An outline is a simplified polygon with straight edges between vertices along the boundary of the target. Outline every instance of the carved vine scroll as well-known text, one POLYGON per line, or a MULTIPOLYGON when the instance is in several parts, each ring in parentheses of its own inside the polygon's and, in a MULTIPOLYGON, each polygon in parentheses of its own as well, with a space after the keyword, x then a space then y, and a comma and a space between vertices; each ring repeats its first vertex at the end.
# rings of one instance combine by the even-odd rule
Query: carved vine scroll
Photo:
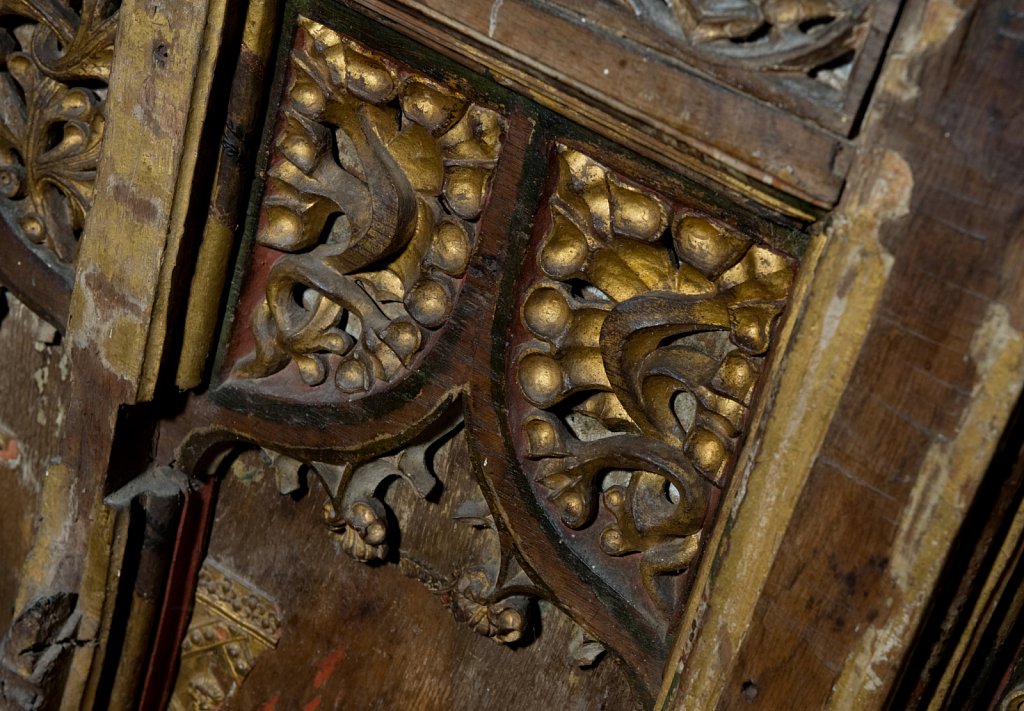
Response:
POLYGON ((636 14, 655 24, 667 33, 687 40, 701 55, 716 61, 741 62, 766 70, 809 72, 843 56, 858 44, 869 5, 866 0, 679 0, 667 3, 662 0, 618 0, 636 14))
POLYGON ((671 610, 676 600, 657 586, 657 577, 683 572, 696 558, 713 491, 722 487, 745 422, 776 319, 786 303, 793 276, 791 260, 695 209, 676 207, 655 192, 635 186, 577 150, 560 145, 556 161, 557 181, 546 210, 548 226, 537 249, 538 276, 521 284, 520 339, 514 343, 514 399, 520 398, 515 426, 517 448, 539 489, 568 529, 586 529, 605 510, 599 548, 612 557, 638 554, 640 575, 650 596, 662 609, 671 610))
POLYGON ((104 128, 103 111, 117 25, 119 2, 108 0, 87 0, 77 3, 60 0, 9 0, 0 2, 0 213, 18 230, 21 237, 50 255, 50 262, 59 268, 74 263, 79 238, 91 203, 104 128))
POLYGON ((411 367, 434 333, 445 323, 462 281, 476 237, 475 223, 483 210, 502 143, 503 121, 495 111, 471 102, 455 90, 362 47, 313 21, 302 19, 291 60, 287 90, 274 138, 257 236, 259 246, 285 255, 275 260, 265 281, 265 297, 253 316, 254 350, 236 370, 242 378, 266 378, 294 363, 304 383, 315 387, 327 381, 340 392, 355 397, 392 380, 411 367))

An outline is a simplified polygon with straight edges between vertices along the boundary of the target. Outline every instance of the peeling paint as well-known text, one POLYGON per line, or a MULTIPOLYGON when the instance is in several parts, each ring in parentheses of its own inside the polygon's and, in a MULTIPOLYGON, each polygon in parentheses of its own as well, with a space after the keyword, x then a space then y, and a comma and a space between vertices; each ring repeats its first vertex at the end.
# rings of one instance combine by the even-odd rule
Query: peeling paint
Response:
POLYGON ((897 527, 890 558, 889 575, 898 595, 888 606, 890 612, 879 616, 877 623, 866 630, 856 651, 848 659, 832 693, 838 708, 868 708, 879 703, 871 694, 885 691, 871 680, 892 677, 890 670, 900 663, 926 606, 922 591, 931 590, 940 573, 953 538, 994 453, 1003 426, 1024 386, 1024 334, 1011 325, 1009 311, 1004 304, 992 303, 970 344, 970 357, 977 369, 969 406, 963 411, 954 439, 937 439, 929 448, 897 527))
POLYGON ((21 569, 18 594, 15 609, 23 609, 29 601, 51 589, 53 580, 61 573, 59 563, 74 529, 73 518, 68 514, 73 507, 76 488, 73 484, 72 472, 65 466, 52 463, 43 476, 40 506, 38 514, 39 526, 36 532, 32 548, 21 569))
POLYGON ((42 395, 49 380, 49 368, 46 366, 36 369, 32 374, 32 378, 36 385, 39 394, 42 395))
POLYGON ((12 468, 16 466, 20 463, 21 453, 18 441, 14 436, 0 433, 0 465, 12 468))
POLYGON ((58 367, 59 369, 61 382, 67 382, 70 374, 70 364, 69 353, 67 349, 63 349, 58 362, 58 367))
POLYGON ((69 333, 73 346, 78 350, 93 353, 97 356, 105 369, 122 378, 133 381, 137 378, 140 367, 137 356, 144 349, 146 340, 145 319, 141 317, 146 309, 129 301, 126 294, 117 294, 116 299, 106 296, 111 288, 97 265, 91 264, 80 268, 72 305, 69 333))

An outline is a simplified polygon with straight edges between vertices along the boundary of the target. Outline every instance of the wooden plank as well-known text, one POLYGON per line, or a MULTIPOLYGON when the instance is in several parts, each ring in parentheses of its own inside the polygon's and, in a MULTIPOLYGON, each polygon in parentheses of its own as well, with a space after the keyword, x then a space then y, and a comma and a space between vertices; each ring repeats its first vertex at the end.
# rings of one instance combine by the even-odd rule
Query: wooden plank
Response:
MULTIPOLYGON (((0 403, 0 547, 0 630, 5 630, 28 596, 57 572, 44 565, 25 565, 35 541, 40 545, 34 557, 43 558, 42 549, 60 544, 58 540, 38 540, 43 531, 53 539, 59 538, 59 507, 48 487, 44 493, 47 465, 60 440, 61 427, 71 404, 68 400, 68 364, 57 331, 10 294, 0 294, 0 403), (36 516, 53 513, 58 519, 39 523, 36 516)), ((56 494, 63 501, 69 496, 65 491, 56 494)))
POLYGON ((30 308, 62 331, 67 323, 70 301, 71 289, 70 277, 65 271, 54 267, 42 259, 37 253, 24 243, 4 219, 0 220, 0 284, 14 292, 30 308))

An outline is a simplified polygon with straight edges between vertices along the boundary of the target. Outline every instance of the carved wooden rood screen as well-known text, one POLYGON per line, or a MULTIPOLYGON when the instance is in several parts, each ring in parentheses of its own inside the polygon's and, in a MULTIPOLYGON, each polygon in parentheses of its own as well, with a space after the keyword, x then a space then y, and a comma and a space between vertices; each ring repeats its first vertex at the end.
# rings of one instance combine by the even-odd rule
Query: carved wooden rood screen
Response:
POLYGON ((0 428, 0 513, 13 522, 0 592, 0 706, 16 708, 737 708, 955 708, 1021 697, 1019 601, 1021 468, 1017 462, 1024 312, 1014 290, 1023 257, 1010 238, 1021 205, 1020 138, 1007 123, 977 132, 967 122, 1022 115, 1021 14, 1005 3, 823 1, 303 0, 0 0, 0 278, 9 312, 0 318, 0 357, 12 363, 0 428), (38 413, 11 406, 37 394, 38 413), (21 377, 17 358, 44 366, 21 377))

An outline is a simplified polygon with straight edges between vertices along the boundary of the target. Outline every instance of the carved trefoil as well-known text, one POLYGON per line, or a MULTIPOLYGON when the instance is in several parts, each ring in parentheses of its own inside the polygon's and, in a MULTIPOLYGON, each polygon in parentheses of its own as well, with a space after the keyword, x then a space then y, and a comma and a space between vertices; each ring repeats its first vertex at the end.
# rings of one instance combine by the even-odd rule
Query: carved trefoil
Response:
POLYGON ((252 315, 254 350, 240 361, 235 373, 240 378, 267 378, 293 365, 307 386, 326 385, 351 398, 380 388, 410 369, 446 321, 456 298, 476 240, 476 222, 484 209, 502 144, 504 121, 495 111, 472 102, 458 92, 307 19, 300 19, 283 99, 273 139, 257 233, 254 263, 272 263, 267 273, 247 288, 265 292, 252 315))
POLYGON ((286 495, 300 493, 311 478, 319 481, 327 495, 323 508, 323 524, 336 535, 341 551, 363 563, 394 563, 405 576, 418 580, 434 593, 456 618, 480 634, 500 643, 511 644, 523 641, 531 622, 531 603, 542 593, 520 566, 509 538, 499 531, 490 508, 477 485, 469 463, 464 423, 455 405, 418 437, 400 450, 368 461, 353 461, 336 464, 318 461, 304 462, 283 454, 264 450, 259 456, 273 471, 279 493, 286 495), (423 552, 406 543, 398 550, 394 545, 403 532, 392 529, 390 522, 408 521, 413 514, 402 507, 393 508, 393 502, 400 499, 421 501, 418 528, 437 532, 462 529, 458 536, 470 551, 458 556, 452 543, 449 560, 429 562, 423 552))

